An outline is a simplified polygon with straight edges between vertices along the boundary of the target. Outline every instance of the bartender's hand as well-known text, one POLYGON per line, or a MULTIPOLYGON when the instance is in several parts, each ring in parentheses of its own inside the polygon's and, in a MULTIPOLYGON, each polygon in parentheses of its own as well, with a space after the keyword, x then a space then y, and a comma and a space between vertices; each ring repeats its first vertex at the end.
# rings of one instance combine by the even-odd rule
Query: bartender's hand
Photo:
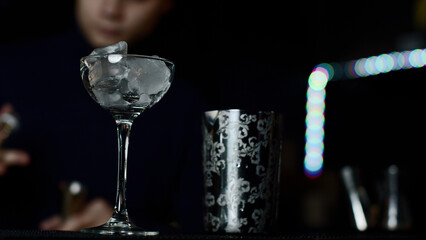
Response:
MULTIPOLYGON (((6 138, 7 138, 8 133, 5 131, 0 131, 0 176, 4 175, 9 167, 17 165, 18 166, 24 166, 28 165, 30 161, 30 157, 29 154, 24 151, 20 150, 12 149, 3 149, 1 146, 1 142, 6 138)), ((4 104, 0 109, 0 116, 3 114, 12 114, 13 112, 13 107, 9 104, 4 104)))
POLYGON ((40 225, 40 230, 50 230, 73 231, 78 231, 85 228, 89 228, 98 226, 103 224, 107 222, 111 216, 113 212, 113 207, 104 200, 100 198, 95 199, 88 203, 82 211, 71 215, 67 218, 62 220, 59 215, 55 215, 43 221, 40 225))
POLYGON ((0 149, 0 176, 5 175, 7 171, 7 169, 11 166, 17 165, 18 166, 24 166, 28 165, 30 161, 30 157, 29 156, 26 152, 19 150, 10 150, 0 149))

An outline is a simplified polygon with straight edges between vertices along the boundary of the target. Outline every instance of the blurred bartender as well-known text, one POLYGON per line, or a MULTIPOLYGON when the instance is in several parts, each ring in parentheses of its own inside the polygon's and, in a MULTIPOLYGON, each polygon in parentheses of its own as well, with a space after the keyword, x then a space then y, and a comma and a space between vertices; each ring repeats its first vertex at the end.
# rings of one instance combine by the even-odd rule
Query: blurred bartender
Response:
MULTIPOLYGON (((117 151, 115 125, 111 115, 96 104, 85 91, 79 75, 79 59, 87 55, 95 48, 112 44, 123 40, 129 43, 129 54, 156 55, 174 60, 169 51, 165 51, 166 40, 163 35, 167 17, 175 4, 173 0, 94 0, 90 1, 76 0, 75 5, 76 26, 69 32, 63 35, 22 44, 2 46, 0 89, 0 116, 14 116, 19 123, 14 131, 0 132, 0 139, 4 140, 0 153, 0 228, 39 228, 47 230, 77 230, 102 224, 108 220, 111 215, 115 197, 117 151), (60 187, 74 181, 81 182, 88 195, 77 210, 65 216, 60 216, 62 205, 60 187)), ((161 101, 137 119, 130 136, 128 182, 128 206, 130 217, 138 226, 145 227, 198 231, 202 226, 201 203, 202 189, 200 119, 204 101, 191 86, 180 77, 178 64, 176 75, 169 91, 161 101)))

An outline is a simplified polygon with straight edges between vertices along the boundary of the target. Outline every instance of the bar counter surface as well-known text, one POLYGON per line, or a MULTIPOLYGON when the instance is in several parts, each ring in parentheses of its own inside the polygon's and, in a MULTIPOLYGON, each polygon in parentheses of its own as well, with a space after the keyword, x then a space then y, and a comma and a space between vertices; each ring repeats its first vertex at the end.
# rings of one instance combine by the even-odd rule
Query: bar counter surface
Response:
POLYGON ((426 239, 426 232, 372 232, 292 232, 276 234, 207 234, 199 233, 193 234, 189 233, 185 234, 181 233, 177 234, 171 233, 166 233, 155 236, 130 236, 108 235, 100 235, 77 232, 55 231, 25 230, 0 230, 0 240, 19 239, 34 239, 69 240, 80 239, 84 240, 89 239, 153 239, 176 240, 193 240, 197 239, 206 240, 237 240, 241 239, 254 240, 277 240, 284 239, 288 240, 315 239, 384 239, 426 239))

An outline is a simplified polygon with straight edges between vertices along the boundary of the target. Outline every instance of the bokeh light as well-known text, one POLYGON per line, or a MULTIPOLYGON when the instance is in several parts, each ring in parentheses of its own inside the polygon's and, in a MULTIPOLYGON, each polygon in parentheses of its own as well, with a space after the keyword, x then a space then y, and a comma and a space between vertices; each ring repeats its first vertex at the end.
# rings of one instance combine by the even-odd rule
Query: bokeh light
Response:
MULTIPOLYGON (((321 174, 323 165, 323 156, 322 156, 324 147, 323 143, 324 135, 324 129, 323 129, 325 117, 324 118, 325 102, 325 86, 328 81, 328 77, 326 80, 321 80, 321 86, 312 80, 313 87, 311 87, 311 81, 307 93, 307 102, 306 107, 307 113, 305 121, 306 126, 305 141, 305 151, 304 168, 306 176, 313 178, 317 177, 321 174)), ((323 68, 317 68, 315 72, 322 74, 321 78, 325 76, 330 76, 329 72, 324 74, 323 70, 330 71, 323 68)))
POLYGON ((319 90, 324 89, 329 79, 329 74, 327 70, 325 68, 321 67, 318 67, 314 69, 310 75, 309 80, 309 85, 312 89, 317 90, 319 90))
POLYGON ((324 134, 324 128, 325 118, 324 114, 325 108, 325 87, 329 82, 339 80, 366 77, 398 70, 424 67, 426 64, 426 49, 416 49, 409 51, 395 52, 338 63, 322 63, 315 66, 310 75, 308 81, 306 112, 306 117, 305 122, 306 126, 305 139, 305 148, 304 169, 305 175, 311 178, 315 178, 320 176, 323 170, 324 134))

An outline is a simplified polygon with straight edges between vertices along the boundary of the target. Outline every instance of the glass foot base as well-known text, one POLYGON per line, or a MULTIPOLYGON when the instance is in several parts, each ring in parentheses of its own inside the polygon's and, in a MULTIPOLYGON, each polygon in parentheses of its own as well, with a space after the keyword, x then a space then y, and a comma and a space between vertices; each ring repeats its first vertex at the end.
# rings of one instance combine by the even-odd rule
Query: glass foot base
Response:
POLYGON ((97 227, 85 229, 82 229, 81 232, 108 235, 127 235, 148 236, 154 236, 159 234, 159 232, 157 231, 148 231, 144 229, 138 227, 130 223, 115 222, 111 222, 109 221, 103 225, 97 227))

